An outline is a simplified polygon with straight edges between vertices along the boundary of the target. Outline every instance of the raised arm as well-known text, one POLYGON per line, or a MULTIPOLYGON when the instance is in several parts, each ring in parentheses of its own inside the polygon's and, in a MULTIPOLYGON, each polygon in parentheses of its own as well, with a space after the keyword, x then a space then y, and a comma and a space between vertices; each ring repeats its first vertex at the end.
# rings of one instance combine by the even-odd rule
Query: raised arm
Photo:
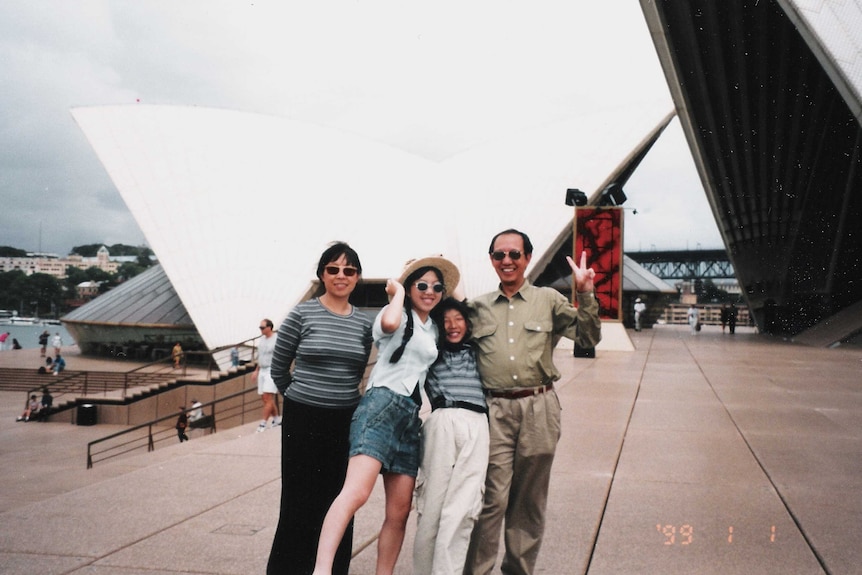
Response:
POLYGON ((584 293, 594 291, 594 286, 595 270, 586 266, 586 252, 582 252, 579 265, 569 256, 566 258, 573 272, 576 289, 578 293, 584 293))
POLYGON ((381 327, 384 333, 390 334, 395 332, 400 325, 404 305, 405 287, 395 279, 388 279, 385 290, 390 297, 390 302, 385 308, 381 318, 381 327))

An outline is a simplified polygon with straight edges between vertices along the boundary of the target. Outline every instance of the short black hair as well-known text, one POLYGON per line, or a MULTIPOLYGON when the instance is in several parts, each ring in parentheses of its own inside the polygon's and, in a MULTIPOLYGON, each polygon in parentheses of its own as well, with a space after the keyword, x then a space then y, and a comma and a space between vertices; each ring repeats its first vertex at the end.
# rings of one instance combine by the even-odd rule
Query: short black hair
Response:
POLYGON ((499 236, 512 234, 513 235, 519 235, 522 237, 524 248, 524 255, 530 256, 533 251, 533 246, 527 234, 518 230, 513 228, 509 228, 496 234, 491 241, 488 252, 489 254, 493 253, 496 240, 499 236))
POLYGON ((321 281, 326 266, 340 258, 343 254, 349 265, 357 268, 358 275, 362 273, 362 268, 359 257, 356 251, 345 242, 336 242, 332 244, 322 253, 318 263, 316 275, 321 281))

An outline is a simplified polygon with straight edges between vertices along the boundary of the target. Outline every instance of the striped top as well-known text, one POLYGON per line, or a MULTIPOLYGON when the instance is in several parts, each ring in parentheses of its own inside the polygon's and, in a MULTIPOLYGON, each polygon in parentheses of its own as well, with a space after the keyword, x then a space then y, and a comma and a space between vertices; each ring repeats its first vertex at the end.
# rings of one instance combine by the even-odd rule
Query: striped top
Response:
POLYGON ((370 353, 372 342, 372 319, 354 307, 350 315, 344 316, 332 313, 315 298, 298 304, 287 316, 278 331, 271 369, 271 374, 279 390, 288 398, 299 403, 326 408, 351 408, 356 406, 360 397, 359 388, 370 353), (293 363, 293 373, 289 371, 293 363))
POLYGON ((475 351, 468 345, 464 345, 457 349, 442 349, 439 357, 428 371, 425 387, 426 392, 432 405, 437 401, 441 400, 470 403, 485 410, 486 404, 482 384, 476 361, 475 351))

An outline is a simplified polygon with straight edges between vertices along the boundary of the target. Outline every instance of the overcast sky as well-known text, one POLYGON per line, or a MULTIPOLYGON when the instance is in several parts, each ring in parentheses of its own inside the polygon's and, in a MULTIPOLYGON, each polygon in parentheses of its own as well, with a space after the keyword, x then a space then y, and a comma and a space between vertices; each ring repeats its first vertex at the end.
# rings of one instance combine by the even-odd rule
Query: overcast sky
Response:
MULTIPOLYGON (((287 116, 355 133, 439 162, 498 136, 588 111, 592 105, 650 97, 671 99, 638 3, 628 0, 557 0, 546 2, 419 2, 163 1, 0 1, 0 206, 0 245, 65 254, 75 245, 94 243, 145 245, 144 237, 69 111, 74 106, 138 103, 207 106, 287 116)), ((626 250, 721 247, 721 240, 676 119, 626 187, 627 205, 639 212, 626 218, 626 250)))

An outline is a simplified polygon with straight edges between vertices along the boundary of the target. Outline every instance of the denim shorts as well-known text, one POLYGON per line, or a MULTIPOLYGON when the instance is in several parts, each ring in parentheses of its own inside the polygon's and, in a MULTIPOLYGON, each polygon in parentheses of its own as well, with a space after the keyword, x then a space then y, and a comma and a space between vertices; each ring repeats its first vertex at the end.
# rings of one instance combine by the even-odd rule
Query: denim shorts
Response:
POLYGON ((381 473, 395 473, 416 477, 419 465, 420 435, 421 422, 419 416, 419 407, 410 397, 404 396, 384 387, 373 387, 366 392, 353 414, 350 431, 350 456, 361 454, 375 458, 382 463, 381 473))

